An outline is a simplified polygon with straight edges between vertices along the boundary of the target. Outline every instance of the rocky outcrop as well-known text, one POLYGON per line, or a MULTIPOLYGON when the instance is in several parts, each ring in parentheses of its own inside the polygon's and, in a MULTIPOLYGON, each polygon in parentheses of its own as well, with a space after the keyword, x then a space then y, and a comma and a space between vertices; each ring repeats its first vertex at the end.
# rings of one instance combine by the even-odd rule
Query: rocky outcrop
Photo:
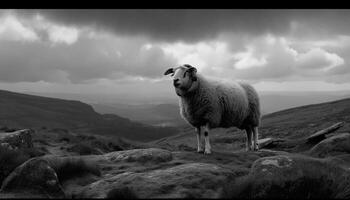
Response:
POLYGON ((1 193, 12 193, 16 192, 20 193, 24 193, 26 192, 44 197, 55 198, 64 197, 65 195, 60 184, 57 176, 55 171, 50 166, 48 162, 42 159, 34 158, 27 161, 15 169, 4 181, 1 187, 1 193))
POLYGON ((321 141, 326 138, 326 135, 335 131, 344 125, 344 122, 339 122, 331 126, 317 132, 308 137, 307 138, 308 143, 316 143, 320 141, 321 141))
POLYGON ((29 148, 33 147, 32 136, 32 135, 34 132, 33 130, 29 129, 22 129, 24 130, 20 130, 12 132, 4 133, 0 133, 0 145, 11 149, 25 148, 29 148))
POLYGON ((342 168, 327 160, 308 157, 300 155, 283 155, 279 156, 267 157, 255 161, 248 176, 238 180, 234 184, 230 186, 233 192, 225 197, 252 198, 277 198, 281 199, 288 198, 341 198, 346 199, 350 198, 350 193, 349 189, 350 185, 350 170, 342 168), (240 188, 238 190, 234 188, 240 188))
POLYGON ((99 181, 93 183, 86 187, 81 193, 81 197, 90 198, 105 198, 109 191, 114 189, 127 187, 135 193, 137 197, 142 198, 190 198, 188 197, 197 198, 217 198, 226 182, 230 179, 233 174, 230 170, 225 169, 213 164, 199 163, 188 163, 164 169, 154 170, 142 173, 127 172, 99 181))
POLYGON ((343 134, 338 134, 328 138, 322 141, 313 147, 310 151, 310 155, 323 158, 324 157, 332 156, 344 154, 349 154, 350 152, 350 133, 341 133, 343 134))
MULTIPOLYGON (((15 169, 5 180, 2 185, 0 197, 29 197, 104 198, 108 197, 119 198, 135 197, 140 198, 317 198, 321 197, 336 198, 350 198, 350 163, 349 148, 350 133, 344 133, 330 137, 316 144, 306 144, 306 139, 293 140, 270 138, 260 140, 262 149, 256 152, 247 152, 243 150, 231 151, 215 151, 210 156, 199 154, 194 150, 182 151, 171 151, 158 148, 150 148, 115 151, 99 155, 86 155, 66 154, 61 156, 54 154, 42 156, 27 161, 15 169)), ((57 143, 55 151, 50 152, 56 152, 62 143, 57 143)), ((10 148, 10 143, 5 142, 10 148)))
POLYGON ((111 161, 116 162, 120 162, 124 161, 129 162, 139 162, 143 163, 148 162, 153 162, 157 163, 162 162, 167 162, 171 160, 172 160, 172 153, 169 151, 161 149, 155 148, 151 148, 147 149, 137 149, 122 151, 118 151, 105 154, 104 157, 111 161))

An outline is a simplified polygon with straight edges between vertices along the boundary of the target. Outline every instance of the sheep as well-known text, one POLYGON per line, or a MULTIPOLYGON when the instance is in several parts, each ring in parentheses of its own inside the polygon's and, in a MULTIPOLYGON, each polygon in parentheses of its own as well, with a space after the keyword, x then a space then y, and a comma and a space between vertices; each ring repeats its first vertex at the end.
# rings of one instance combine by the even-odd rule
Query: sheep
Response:
POLYGON ((223 82, 208 79, 197 73, 197 69, 188 64, 185 64, 175 68, 170 68, 165 71, 164 75, 172 74, 173 78, 173 84, 176 93, 179 97, 180 114, 184 120, 195 128, 197 135, 197 152, 207 154, 211 154, 211 148, 209 140, 209 135, 210 129, 222 127, 221 128, 235 127, 246 130, 246 151, 259 151, 258 138, 258 127, 260 124, 260 109, 259 96, 253 87, 247 83, 239 82, 223 82), (205 142, 204 151, 201 142, 201 133, 204 132, 205 142))

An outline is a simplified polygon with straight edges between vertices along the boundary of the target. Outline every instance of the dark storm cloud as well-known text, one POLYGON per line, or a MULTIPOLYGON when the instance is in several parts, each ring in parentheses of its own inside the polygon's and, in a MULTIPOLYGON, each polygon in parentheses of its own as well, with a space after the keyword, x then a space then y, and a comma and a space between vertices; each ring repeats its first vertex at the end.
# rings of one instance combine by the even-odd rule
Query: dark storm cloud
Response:
POLYGON ((70 82, 79 83, 92 80, 107 79, 123 81, 128 78, 133 81, 141 78, 152 79, 161 77, 164 69, 175 65, 180 61, 198 62, 208 68, 213 67, 212 71, 219 76, 227 76, 252 80, 275 80, 295 76, 323 78, 330 74, 338 75, 344 73, 349 73, 347 61, 350 56, 348 49, 338 50, 338 45, 344 42, 335 41, 334 49, 329 50, 324 47, 311 46, 302 41, 318 41, 324 42, 339 35, 350 35, 350 11, 346 10, 188 10, 15 10, 14 13, 18 15, 19 22, 9 20, 4 26, 9 34, 4 34, 9 41, 4 36, 0 42, 0 80, 10 82, 25 81, 70 82), (304 50, 294 50, 289 44, 297 41, 301 41, 304 50), (170 50, 176 54, 168 54, 166 49, 170 50), (70 29, 76 30, 76 38, 73 33, 70 29), (35 17, 38 12, 43 17, 35 17), (174 41, 185 41, 179 44, 174 41), (100 32, 95 30, 104 30, 100 32))
POLYGON ((112 79, 130 76, 136 76, 147 78, 154 78, 161 77, 164 67, 175 65, 175 60, 171 57, 165 55, 162 50, 156 47, 143 48, 144 41, 135 39, 131 40, 118 40, 109 38, 103 39, 93 39, 81 38, 72 45, 57 45, 53 46, 49 43, 43 42, 28 42, 30 43, 11 41, 0 41, 0 81, 7 82, 34 82, 43 80, 49 82, 70 82, 77 83, 104 78, 105 79, 112 79))
POLYGON ((294 28, 294 34, 301 36, 313 35, 316 31, 319 34, 331 34, 336 32, 337 34, 348 33, 350 29, 350 20, 349 22, 350 11, 346 10, 193 10, 185 9, 183 10, 21 10, 17 12, 28 17, 36 13, 39 13, 49 19, 58 22, 71 25, 82 26, 86 25, 111 31, 118 34, 131 35, 141 35, 148 36, 154 40, 172 41, 181 40, 188 42, 194 42, 206 39, 212 38, 223 32, 239 32, 256 35, 268 32, 276 34, 287 34, 294 28), (294 26, 292 22, 297 22, 294 26))

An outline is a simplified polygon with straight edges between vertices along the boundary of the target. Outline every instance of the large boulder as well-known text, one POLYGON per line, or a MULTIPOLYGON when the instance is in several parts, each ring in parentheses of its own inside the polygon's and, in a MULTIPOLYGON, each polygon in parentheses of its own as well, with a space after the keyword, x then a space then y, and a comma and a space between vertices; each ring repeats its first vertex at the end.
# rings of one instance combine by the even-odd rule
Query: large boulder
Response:
POLYGON ((313 147, 310 151, 310 155, 323 158, 324 157, 333 156, 343 154, 349 154, 350 152, 350 133, 341 133, 343 134, 338 134, 328 138, 322 141, 313 147))
MULTIPOLYGON (((221 191, 226 182, 235 175, 232 171, 213 164, 199 163, 188 163, 164 169, 153 170, 141 173, 129 172, 125 172, 112 177, 95 182, 84 188, 79 196, 86 198, 105 198, 110 191, 118 189, 127 191, 135 196, 139 198, 208 198, 218 198, 221 193, 221 191)), ((123 194, 119 194, 119 196, 123 196, 123 194)))
POLYGON ((109 160, 113 162, 123 162, 121 161, 128 162, 139 162, 143 163, 148 162, 153 162, 157 163, 162 162, 167 162, 171 160, 172 160, 172 153, 169 151, 161 149, 155 148, 149 148, 147 149, 137 149, 121 151, 109 152, 111 153, 104 154, 104 157, 109 160))
POLYGON ((32 135, 34 132, 33 130, 29 129, 25 129, 21 130, 12 132, 4 133, 0 133, 0 145, 3 146, 7 147, 11 149, 24 148, 29 148, 33 147, 32 136, 32 135))
POLYGON ((48 162, 42 159, 38 158, 32 158, 21 165, 14 170, 4 181, 0 189, 1 193, 26 193, 42 195, 44 197, 55 198, 64 197, 65 195, 60 184, 57 176, 55 171, 50 166, 48 162))
POLYGON ((278 198, 282 199, 287 198, 337 198, 350 199, 350 169, 343 168, 326 159, 320 159, 298 155, 281 155, 279 156, 267 157, 259 159, 255 161, 248 176, 236 180, 234 184, 229 185, 226 189, 223 197, 230 198, 278 198))

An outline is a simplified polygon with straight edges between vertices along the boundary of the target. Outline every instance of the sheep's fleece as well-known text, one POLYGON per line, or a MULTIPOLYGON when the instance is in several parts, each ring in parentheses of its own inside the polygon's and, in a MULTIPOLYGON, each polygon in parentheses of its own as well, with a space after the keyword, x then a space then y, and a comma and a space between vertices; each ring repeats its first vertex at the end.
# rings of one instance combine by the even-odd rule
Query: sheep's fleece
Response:
POLYGON ((196 127, 203 126, 209 123, 210 128, 214 128, 221 127, 226 128, 234 126, 244 130, 247 126, 254 127, 259 126, 260 122, 260 108, 258 95, 254 88, 248 84, 236 82, 222 82, 215 80, 210 80, 198 74, 197 75, 198 87, 180 98, 180 115, 193 126, 196 127))

